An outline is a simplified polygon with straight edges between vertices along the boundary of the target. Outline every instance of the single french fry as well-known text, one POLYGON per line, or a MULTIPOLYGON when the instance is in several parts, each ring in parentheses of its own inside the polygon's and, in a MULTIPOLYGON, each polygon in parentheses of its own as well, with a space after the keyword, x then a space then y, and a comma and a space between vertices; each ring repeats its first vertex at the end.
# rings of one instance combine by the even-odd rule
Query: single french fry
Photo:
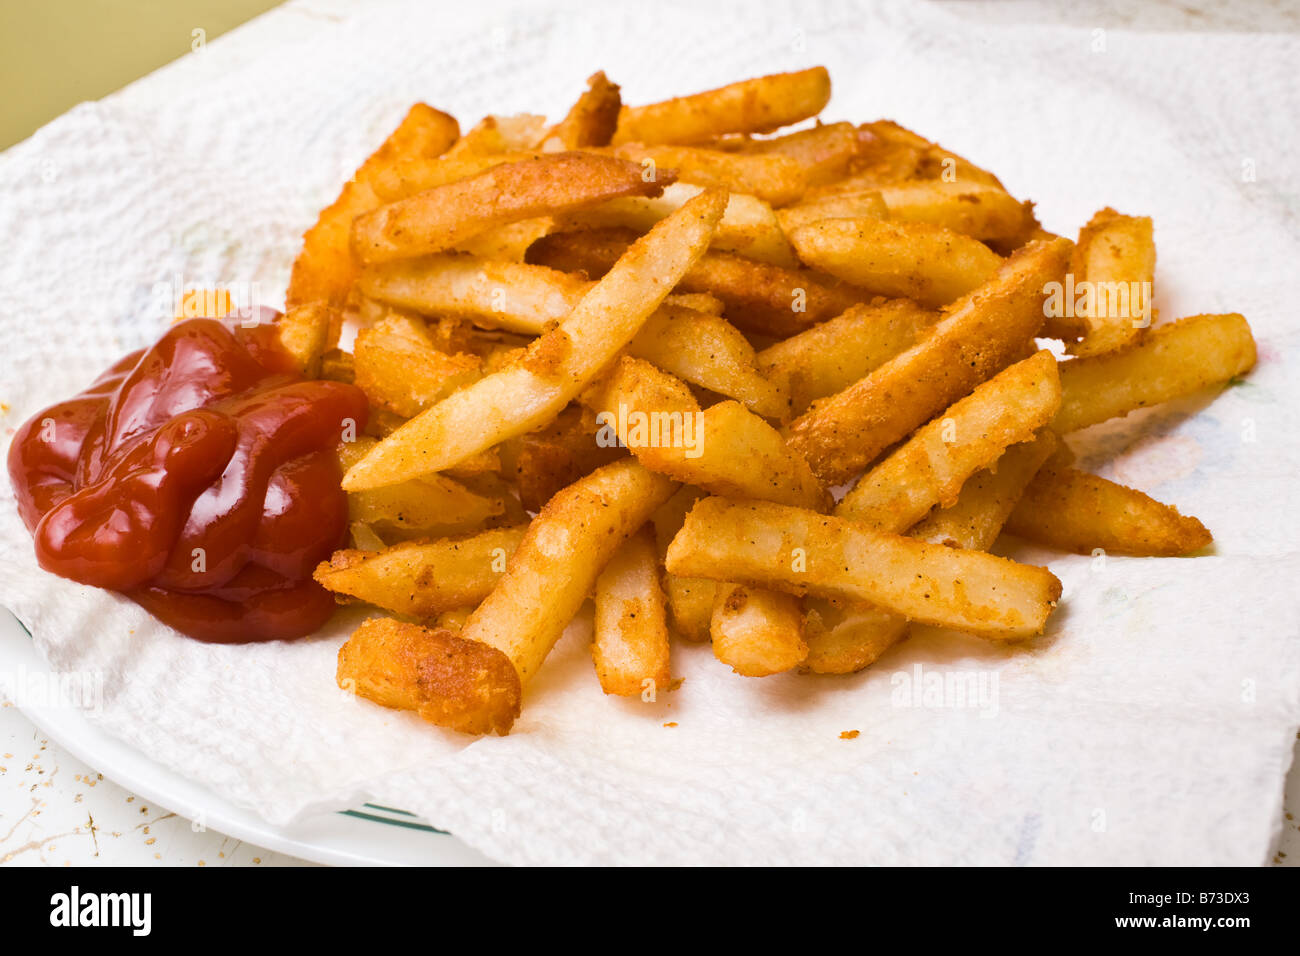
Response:
POLYGON ((817 67, 797 72, 776 74, 730 84, 720 88, 639 107, 622 107, 614 143, 697 143, 728 133, 764 133, 818 114, 830 98, 830 78, 824 67, 817 67))
POLYGON ((317 567, 313 578, 325 588, 393 612, 426 619, 449 609, 475 605, 488 595, 506 569, 508 560, 524 536, 525 526, 485 530, 472 535, 397 544, 376 553, 342 550, 317 567))
POLYGON ((389 410, 405 418, 410 418, 458 389, 481 378, 481 363, 477 356, 464 353, 452 355, 436 350, 422 321, 392 316, 369 329, 359 330, 354 344, 353 367, 355 384, 365 392, 372 404, 389 410))
POLYGON ((882 120, 863 125, 862 131, 875 139, 878 144, 886 150, 894 150, 910 154, 912 159, 910 178, 947 181, 963 184, 982 184, 1001 188, 1002 184, 992 173, 951 152, 890 120, 882 120))
MULTIPOLYGON (((779 337, 789 336, 844 312, 849 307, 870 300, 870 296, 850 286, 834 284, 806 269, 789 269, 727 253, 708 251, 681 277, 676 290, 689 294, 713 294, 725 304, 727 318, 741 330, 779 337)), ((603 275, 637 236, 633 231, 621 229, 599 229, 587 231, 552 233, 534 243, 527 252, 527 261, 560 270, 585 272, 593 276, 603 275)))
POLYGON ((800 227, 827 219, 871 219, 884 220, 889 218, 889 210, 878 190, 863 190, 837 193, 814 197, 776 211, 778 221, 787 235, 800 227))
POLYGON ((594 637, 592 655, 601 688, 607 694, 623 696, 655 696, 659 690, 667 690, 671 684, 669 639, 663 592, 659 578, 659 562, 651 529, 644 527, 624 542, 597 577, 595 587, 594 637))
POLYGON ((454 144, 448 152, 448 156, 457 157, 491 155, 499 155, 531 148, 542 136, 546 126, 546 117, 536 114, 521 113, 512 115, 490 115, 485 117, 454 144))
POLYGON ((981 552, 958 550, 870 530, 854 522, 784 505, 710 497, 696 504, 669 548, 666 567, 673 573, 746 583, 792 593, 868 602, 912 620, 1011 640, 1039 633, 1060 594, 1060 582, 1047 569, 1029 566, 981 552))
POLYGON ((531 343, 519 362, 482 378, 421 413, 391 435, 345 475, 342 486, 349 491, 390 484, 433 471, 441 471, 508 438, 533 430, 555 416, 630 340, 679 279, 704 250, 723 209, 725 195, 710 191, 687 205, 632 246, 609 273, 589 291, 564 321, 531 343))
POLYGON ((607 379, 583 399, 599 410, 597 421, 611 430, 647 468, 719 494, 779 501, 823 509, 829 500, 826 492, 800 457, 790 451, 776 430, 736 401, 724 401, 701 412, 697 402, 682 382, 643 361, 624 356, 607 379))
MULTIPOLYGON (((728 194, 726 210, 713 236, 712 247, 717 250, 735 253, 756 261, 792 268, 798 266, 798 260, 771 206, 755 196, 734 192, 728 194)), ((654 198, 634 197, 613 199, 595 206, 555 216, 557 228, 563 230, 578 229, 629 228, 637 232, 644 232, 699 194, 703 188, 689 183, 665 183, 663 194, 654 198)), ((672 172, 660 170, 657 175, 661 182, 672 172)))
POLYGON ((996 374, 917 431, 855 485, 836 507, 835 514, 859 522, 875 530, 902 533, 926 516, 934 506, 953 506, 968 478, 997 459, 1008 446, 1029 440, 1036 430, 1050 422, 1059 407, 1061 392, 1054 356, 1045 350, 996 374))
POLYGON ((1197 315, 1150 330, 1140 342, 1120 350, 1061 362, 1060 370, 1063 398, 1054 428, 1062 434, 1223 383, 1249 371, 1256 362, 1256 349, 1249 325, 1241 314, 1197 315))
POLYGON ((804 598, 805 616, 805 638, 809 651, 800 666, 800 672, 819 674, 850 674, 861 670, 873 663, 888 649, 906 636, 909 624, 906 618, 867 603, 838 601, 810 596, 804 598))
POLYGON ((1058 440, 1051 428, 1043 428, 1033 439, 1011 446, 989 467, 970 477, 963 485, 956 501, 949 506, 936 508, 925 518, 910 529, 909 536, 932 543, 972 550, 986 550, 992 546, 1030 481, 1057 447, 1058 440))
POLYGON ((926 223, 981 240, 1006 239, 1020 235, 1026 227, 1026 209, 1020 202, 999 187, 978 183, 947 182, 940 180, 923 180, 881 185, 878 191, 888 209, 889 219, 926 223))
POLYGON ((1181 515, 1175 507, 1161 503, 1140 491, 1064 465, 1055 459, 1049 460, 1031 481, 1006 522, 1007 532, 1062 550, 1091 555, 1098 549, 1109 553, 1139 556, 1178 556, 1199 550, 1213 542, 1210 532, 1194 517, 1181 515))
POLYGON ((489 260, 470 256, 441 254, 421 258, 374 264, 362 270, 358 282, 362 293, 375 299, 426 314, 461 316, 481 325, 535 335, 543 333, 548 324, 564 320, 590 288, 590 283, 580 277, 542 266, 489 260))
POLYGON ((788 671, 798 666, 807 656, 808 648, 803 636, 803 615, 799 599, 791 594, 729 583, 718 585, 710 626, 713 649, 716 657, 744 677, 762 677, 788 671))
POLYGON ((588 79, 588 87, 571 108, 563 120, 547 131, 538 145, 539 149, 546 152, 570 150, 605 146, 610 142, 617 127, 621 105, 620 87, 609 81, 603 72, 597 72, 588 79))
POLYGON ((636 532, 678 487, 675 482, 644 469, 636 460, 625 459, 603 467, 558 493, 533 521, 511 559, 506 574, 473 613, 462 631, 463 637, 498 648, 512 661, 524 686, 535 676, 547 654, 592 590, 600 572, 629 536, 636 532))
POLYGON ((520 152, 479 154, 471 151, 435 156, 412 157, 394 163, 378 172, 373 183, 373 191, 384 204, 408 198, 422 192, 470 178, 498 166, 542 158, 543 154, 535 149, 520 152))
POLYGON ((788 427, 790 447, 802 454, 822 481, 834 485, 850 479, 890 446, 1016 358, 1043 323, 1043 286, 1063 274, 1070 247, 1068 240, 1030 244, 1009 258, 988 282, 954 305, 928 335, 844 390, 816 402, 788 427))
POLYGON ((864 146, 862 134, 851 122, 837 122, 765 139, 750 139, 741 146, 741 151, 761 155, 778 155, 794 160, 803 170, 809 187, 821 186, 843 178, 864 146))
POLYGON ((352 224, 352 249, 361 262, 370 263, 419 256, 448 249, 493 227, 535 217, 579 209, 622 196, 658 196, 672 181, 671 171, 661 171, 655 182, 646 182, 639 166, 589 152, 551 153, 538 158, 492 167, 473 177, 430 189, 359 216, 352 224))
POLYGON ((755 359, 759 370, 771 380, 788 386, 792 412, 802 414, 814 400, 828 396, 848 387, 915 343, 919 337, 939 320, 939 313, 923 309, 906 299, 889 301, 879 305, 854 305, 839 315, 760 351, 755 359))
POLYGON ((689 383, 739 401, 756 414, 771 418, 789 417, 790 400, 784 386, 758 372, 754 348, 739 331, 723 318, 686 308, 664 304, 654 313, 629 345, 627 352, 631 357, 640 358, 689 383))
POLYGON ((1103 354, 1139 341, 1152 319, 1152 295, 1156 255, 1151 218, 1122 215, 1109 207, 1099 211, 1081 231, 1068 269, 1081 296, 1076 298, 1075 317, 1083 319, 1082 342, 1067 342, 1067 352, 1082 357, 1103 354))
POLYGON ((1003 261, 980 241, 928 223, 886 221, 862 218, 820 220, 793 230, 789 236, 802 262, 877 295, 911 298, 928 307, 939 307, 951 303, 985 283, 1003 261))
POLYGON ((752 195, 776 207, 787 205, 798 200, 807 189, 807 180, 802 167, 794 160, 777 154, 731 153, 691 146, 649 146, 638 143, 628 143, 613 149, 613 156, 639 164, 645 175, 654 176, 659 168, 672 168, 676 173, 677 181, 704 187, 719 187, 734 192, 752 195))
POLYGON ((454 117, 418 102, 412 107, 396 130, 356 172, 333 204, 322 211, 317 221, 304 235, 302 249, 293 265, 286 298, 289 307, 314 302, 324 302, 338 308, 344 304, 356 273, 356 265, 349 249, 349 232, 354 218, 382 205, 373 184, 389 168, 409 159, 434 157, 448 149, 459 135, 459 127, 454 117))
MULTIPOLYGON (((671 625, 676 634, 689 641, 700 642, 709 640, 712 614, 717 583, 709 579, 678 576, 665 571, 663 578, 671 625)), ((687 512, 707 492, 693 486, 684 485, 652 515, 659 558, 662 563, 672 539, 681 528, 687 512)))
POLYGON ((517 675, 507 658, 498 650, 458 637, 452 630, 426 627, 384 618, 373 618, 363 623, 339 649, 336 676, 337 686, 388 708, 413 711, 432 724, 471 734, 507 733, 519 713, 521 690, 517 675))
POLYGON ((326 301, 314 301, 289 307, 276 321, 276 329, 280 343, 293 360, 294 364, 305 377, 314 378, 321 375, 322 356, 337 343, 342 324, 342 315, 326 301))

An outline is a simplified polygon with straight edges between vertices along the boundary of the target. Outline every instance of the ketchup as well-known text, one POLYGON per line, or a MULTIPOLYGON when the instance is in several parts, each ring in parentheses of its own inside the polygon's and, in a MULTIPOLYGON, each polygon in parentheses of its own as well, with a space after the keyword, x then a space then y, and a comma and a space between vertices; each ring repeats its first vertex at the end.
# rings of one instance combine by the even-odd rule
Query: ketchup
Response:
POLYGON ((341 438, 364 427, 368 406, 363 392, 348 384, 303 379, 278 341, 271 311, 264 309, 263 320, 249 328, 212 319, 192 319, 174 325, 154 346, 125 356, 77 397, 44 409, 17 431, 7 463, 22 519, 34 537, 37 560, 44 569, 82 583, 121 592, 176 629, 199 640, 226 643, 296 638, 313 632, 329 618, 335 605, 331 595, 310 578, 314 567, 343 542, 348 510, 335 449, 341 438))

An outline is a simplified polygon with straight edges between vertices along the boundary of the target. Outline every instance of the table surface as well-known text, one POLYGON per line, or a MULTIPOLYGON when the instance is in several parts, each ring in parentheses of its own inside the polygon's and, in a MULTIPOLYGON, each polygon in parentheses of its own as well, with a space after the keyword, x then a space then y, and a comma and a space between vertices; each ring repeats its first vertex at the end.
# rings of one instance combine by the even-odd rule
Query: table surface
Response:
MULTIPOLYGON (((46 737, 12 704, 0 701, 0 865, 51 865, 295 866, 313 864, 249 844, 211 830, 145 800, 117 785, 46 737)), ((1100 28, 1173 31, 1300 32, 1300 5, 1281 0, 1226 5, 1209 0, 1158 0, 1137 5, 1113 0, 1079 0, 1067 6, 1033 0, 964 0, 945 4, 950 11, 981 22, 1066 23, 1100 28)), ((25 77, 29 86, 52 91, 40 99, 36 114, 7 115, 0 131, 0 146, 8 145, 17 130, 24 134, 68 108, 70 88, 83 98, 106 94, 132 75, 122 70, 147 70, 164 63, 176 48, 176 38, 158 30, 160 7, 149 0, 115 5, 113 15, 123 36, 148 47, 89 74, 101 87, 54 86, 56 71, 65 71, 67 59, 31 56, 36 73, 25 77), (151 24, 150 31, 135 30, 128 21, 133 15, 151 24)), ((294 0, 217 39, 225 55, 248 59, 274 47, 278 38, 325 29, 362 5, 352 0, 294 0)), ((258 0, 219 4, 191 1, 188 5, 169 3, 187 14, 169 21, 184 24, 184 51, 192 28, 208 25, 209 37, 270 5, 258 0)), ((1287 778, 1282 836, 1274 865, 1300 865, 1300 759, 1295 759, 1287 778)), ((96 38, 95 57, 105 49, 93 23, 67 24, 67 8, 56 2, 39 6, 50 20, 26 13, 24 42, 43 43, 40 27, 81 30, 96 38)), ((486 16, 499 9, 524 5, 517 0, 479 0, 486 16)), ((546 0, 527 0, 532 5, 543 6, 546 0)))

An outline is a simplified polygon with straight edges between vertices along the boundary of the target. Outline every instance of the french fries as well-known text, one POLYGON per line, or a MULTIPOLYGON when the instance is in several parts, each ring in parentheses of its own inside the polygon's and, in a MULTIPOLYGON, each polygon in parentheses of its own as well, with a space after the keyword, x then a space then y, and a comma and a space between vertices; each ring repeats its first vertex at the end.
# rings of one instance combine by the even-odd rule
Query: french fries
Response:
POLYGON ((757 366, 769 379, 782 384, 789 390, 791 411, 802 414, 814 400, 839 392, 868 375, 886 361, 913 345, 920 336, 939 319, 938 313, 922 309, 909 300, 892 300, 880 305, 855 305, 837 316, 781 341, 756 354, 757 366))
POLYGON ((1141 342, 1117 351, 1061 362, 1062 405, 1053 426, 1061 433, 1069 432, 1152 405, 1159 404, 1228 381, 1251 370, 1256 360, 1256 347, 1247 321, 1239 314, 1193 316, 1150 330, 1141 342))
POLYGON ((807 180, 801 165, 794 160, 774 153, 729 153, 687 146, 647 146, 637 143, 628 143, 613 149, 614 156, 636 163, 642 167, 644 175, 655 176, 659 167, 675 170, 677 181, 706 187, 711 186, 752 195, 775 207, 787 205, 798 200, 807 189, 807 180))
POLYGON ((592 655, 601 688, 607 694, 654 698, 660 689, 667 691, 671 683, 669 638, 663 592, 659 578, 659 561, 652 530, 647 526, 629 538, 607 563, 596 579, 594 629, 592 655))
POLYGON ((492 591, 525 533, 525 527, 491 529, 476 534, 438 540, 400 543, 375 553, 343 550, 335 553, 330 561, 320 564, 313 575, 318 583, 336 594, 351 597, 395 613, 425 620, 445 611, 476 605, 492 591))
POLYGON ((926 337, 852 385, 830 397, 817 401, 788 428, 790 447, 801 453, 821 480, 833 485, 850 479, 888 447, 1014 359, 1043 324, 1043 285, 1062 276, 1070 246, 1065 240, 1030 244, 1007 260, 987 283, 954 305, 926 337))
POLYGON ((1080 232, 1069 269, 1076 289, 1084 290, 1079 300, 1084 308, 1076 310, 1076 317, 1083 320, 1080 342, 1067 342, 1067 351, 1080 357, 1102 354, 1136 342, 1152 321, 1152 292, 1156 255, 1151 217, 1125 216, 1107 207, 1098 212, 1080 232))
POLYGON ((802 261, 807 265, 821 270, 876 295, 912 298, 925 307, 937 308, 952 302, 985 283, 1001 263, 1000 257, 981 242, 929 223, 885 221, 870 218, 820 220, 793 230, 789 237, 802 261))
POLYGON ((667 567, 672 573, 747 583, 800 595, 805 594, 870 603, 911 620, 1007 639, 1038 635, 1061 593, 1060 582, 1045 568, 1024 565, 985 553, 948 548, 894 535, 871 531, 854 522, 784 505, 710 497, 695 505, 667 552, 667 567))
POLYGON ((461 632, 462 637, 497 648, 512 662, 522 685, 527 686, 556 641, 591 592, 599 574, 626 539, 636 532, 678 487, 674 481, 646 470, 635 459, 615 462, 584 477, 555 496, 529 526, 500 582, 473 612, 461 632))
POLYGON ((634 335, 676 282, 703 251, 722 212, 725 196, 711 191, 701 195, 636 243, 559 325, 534 341, 519 361, 456 392, 398 429, 344 475, 343 488, 353 491, 386 485, 452 466, 504 440, 536 428, 555 416, 634 335))
MULTIPOLYGON (((709 294, 724 302, 727 319, 744 331, 784 337, 836 316, 852 306, 870 300, 870 296, 851 287, 834 285, 806 269, 789 269, 727 253, 712 251, 706 253, 682 277, 677 288, 689 294, 709 294)), ((634 239, 637 233, 623 229, 595 229, 584 231, 553 233, 535 242, 528 250, 527 261, 560 270, 585 272, 596 277, 605 273, 634 239)))
POLYGON ((481 362, 476 356, 466 353, 448 354, 437 349, 422 322, 394 315, 358 332, 353 351, 353 376, 355 384, 365 392, 372 404, 408 419, 459 388, 481 378, 481 362))
POLYGON ((728 133, 765 133, 816 115, 828 102, 830 95, 830 78, 824 67, 790 73, 776 74, 732 84, 705 92, 638 107, 622 107, 614 143, 699 143, 728 133))
POLYGON ((448 249, 493 227, 556 212, 569 212, 622 196, 657 196, 673 181, 670 171, 663 171, 655 181, 645 181, 637 165, 585 152, 554 154, 493 167, 473 177, 438 186, 364 214, 352 221, 352 248, 360 262, 369 263, 415 257, 448 249))
POLYGON ((803 613, 798 598, 790 594, 728 583, 718 585, 710 625, 710 634, 715 656, 741 676, 761 677, 789 671, 799 665, 807 657, 808 647, 803 638, 803 613))
POLYGON ((563 151, 605 146, 611 141, 617 127, 621 106, 621 97, 618 85, 611 83, 603 72, 597 72, 588 79, 588 88, 579 98, 563 120, 546 132, 537 148, 545 152, 563 151))
POLYGON ((356 172, 333 204, 322 211, 318 220, 304 235, 302 250, 293 265, 286 301, 290 307, 319 301, 337 307, 344 303, 357 268, 349 249, 349 231, 354 217, 379 207, 381 201, 374 191, 374 183, 388 169, 405 160, 434 157, 446 151, 459 136, 459 126, 455 118, 418 102, 410 110, 397 129, 356 172))
POLYGON ((1061 550, 1090 554, 1099 550, 1113 554, 1144 556, 1177 556, 1200 550, 1212 543, 1212 536, 1201 522, 1138 491, 1050 460, 1035 476, 1007 520, 1006 529, 1012 533, 1061 550))
POLYGON ((366 621, 339 649, 336 679, 339 687, 386 707, 413 711, 430 723, 470 734, 507 733, 519 711, 521 693, 518 678, 508 659, 497 649, 458 637, 453 631, 380 618, 366 621))
POLYGON ((831 91, 823 68, 767 76, 643 107, 624 106, 619 86, 597 72, 559 123, 528 113, 488 116, 462 136, 455 119, 419 104, 305 236, 278 334, 290 363, 305 374, 358 385, 370 400, 364 435, 339 447, 352 544, 318 566, 314 578, 342 603, 363 602, 397 617, 367 620, 340 649, 336 682, 362 697, 465 734, 508 733, 549 650, 594 593, 593 665, 604 693, 649 701, 671 688, 672 641, 712 641, 713 656, 741 676, 853 673, 876 662, 918 622, 1009 643, 1042 633, 1062 591, 1053 573, 990 554, 1003 531, 1062 551, 1155 557, 1192 554, 1212 543, 1202 523, 1138 491, 1076 469, 1061 435, 1237 378, 1255 365, 1255 341, 1242 315, 1203 315, 1148 329, 1155 258, 1152 220, 1102 209, 1072 243, 1049 233, 991 172, 888 119, 775 132, 821 112, 831 91), (1061 338, 1071 358, 1036 350, 1036 337, 1061 338), (348 350, 338 348, 345 319, 361 326, 348 350), (853 483, 835 506, 829 489, 853 483))
POLYGON ((916 432, 891 455, 865 475, 837 506, 836 513, 877 530, 903 533, 937 506, 952 506, 969 477, 998 458, 1007 447, 1030 439, 1036 430, 1050 422, 1059 407, 1061 390, 1054 356, 1045 350, 1012 366, 987 381, 916 432))
POLYGON ((427 314, 465 317, 480 325, 539 336, 549 324, 564 320, 589 289, 591 285, 580 277, 542 266, 485 259, 472 256, 442 254, 421 258, 381 263, 362 269, 357 286, 365 295, 389 304, 427 314))
POLYGON ((779 501, 823 509, 829 500, 826 492, 803 460, 789 450, 777 431, 736 401, 724 401, 703 411, 683 383, 640 360, 624 356, 610 377, 588 401, 601 411, 597 418, 649 469, 719 494, 779 501))

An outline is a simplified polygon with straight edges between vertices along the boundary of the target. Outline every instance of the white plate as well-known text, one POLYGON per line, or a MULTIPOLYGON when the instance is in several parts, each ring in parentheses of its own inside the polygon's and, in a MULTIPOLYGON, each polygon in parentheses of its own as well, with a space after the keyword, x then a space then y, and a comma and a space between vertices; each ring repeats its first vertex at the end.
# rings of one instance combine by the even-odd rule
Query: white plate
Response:
MULTIPOLYGON (((264 848, 319 863, 341 865, 486 866, 494 862, 459 839, 402 810, 367 804, 346 811, 313 815, 293 825, 279 828, 169 769, 94 726, 78 708, 54 704, 41 706, 26 700, 17 706, 45 735, 114 782, 181 816, 201 816, 211 829, 264 848)), ((30 634, 8 610, 0 608, 0 671, 32 674, 49 673, 49 667, 33 645, 30 634)))

